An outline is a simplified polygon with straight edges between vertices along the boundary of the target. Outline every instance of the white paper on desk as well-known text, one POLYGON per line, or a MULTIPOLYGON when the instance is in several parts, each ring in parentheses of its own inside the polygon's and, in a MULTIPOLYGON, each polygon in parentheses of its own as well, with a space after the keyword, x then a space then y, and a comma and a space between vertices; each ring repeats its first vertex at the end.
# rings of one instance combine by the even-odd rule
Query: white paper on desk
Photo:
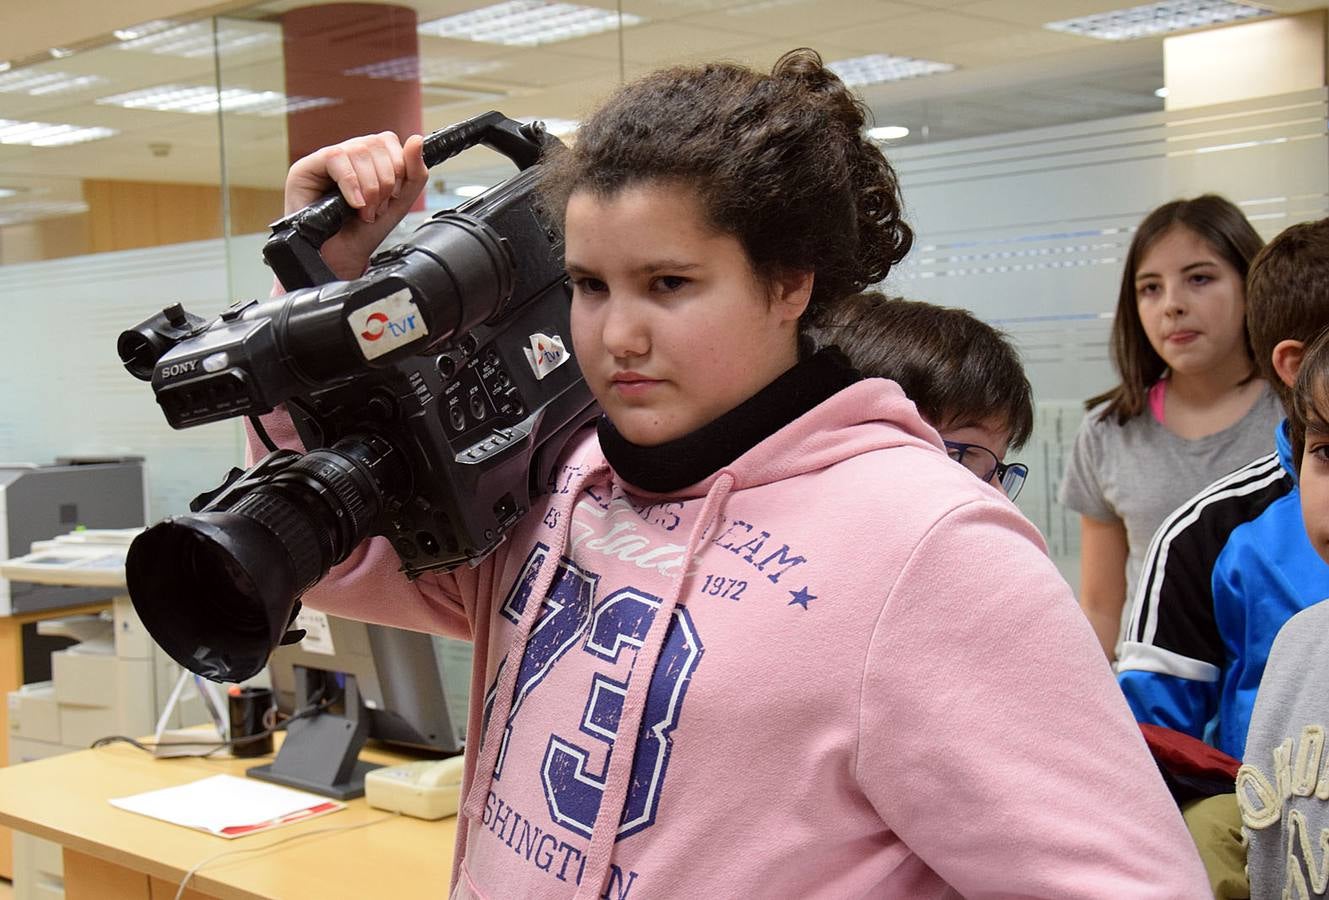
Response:
POLYGON ((182 785, 110 800, 111 804, 119 808, 230 838, 238 837, 342 809, 346 804, 328 798, 252 779, 227 775, 217 775, 182 785))

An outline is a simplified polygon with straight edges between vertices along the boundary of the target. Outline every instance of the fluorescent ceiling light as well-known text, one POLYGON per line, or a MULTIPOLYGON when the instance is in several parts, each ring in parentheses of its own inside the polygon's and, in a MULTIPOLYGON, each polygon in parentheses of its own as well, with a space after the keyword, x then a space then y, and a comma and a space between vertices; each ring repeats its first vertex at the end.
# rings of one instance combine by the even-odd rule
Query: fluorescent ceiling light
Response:
POLYGON ((1257 7, 1221 0, 1171 0, 1053 22, 1044 23, 1045 29, 1105 40, 1128 40, 1268 15, 1268 11, 1257 7))
POLYGON ((639 16, 588 6, 542 0, 510 0, 467 12, 428 21, 418 26, 418 32, 425 35, 515 46, 534 46, 572 39, 642 23, 646 20, 639 16))
POLYGON ((16 195, 19 192, 15 189, 0 187, 0 198, 4 198, 16 195))
POLYGON ((951 64, 927 60, 881 54, 874 54, 827 63, 827 67, 836 73, 847 86, 852 87, 900 80, 952 71, 956 67, 951 64))
POLYGON ((27 91, 28 95, 39 96, 76 92, 109 83, 108 79, 95 75, 86 75, 68 78, 62 81, 30 87, 27 91))
POLYGON ((114 30, 112 35, 119 41, 130 41, 177 27, 182 23, 168 19, 157 19, 127 28, 114 30))
POLYGON ((30 145, 36 147, 55 147, 101 139, 117 134, 118 130, 101 127, 54 123, 28 122, 0 119, 0 144, 30 145))
POLYGON ((11 93, 25 93, 36 96, 73 92, 109 82, 105 78, 95 75, 76 76, 60 72, 40 72, 27 69, 21 69, 16 71, 0 73, 0 92, 11 93))
POLYGON ((1169 89, 1165 86, 1156 89, 1153 93, 1157 98, 1163 99, 1167 97, 1169 93, 1169 89))
POLYGON ((560 118, 536 117, 518 117, 517 121, 527 124, 539 121, 544 124, 546 132, 556 137, 563 138, 572 136, 580 126, 580 121, 560 118))
POLYGON ((52 58, 61 59, 74 55, 75 51, 69 48, 57 47, 49 48, 49 54, 52 58))
POLYGON ((456 59, 431 59, 423 60, 415 56, 404 56, 343 70, 343 74, 349 76, 363 76, 374 79, 389 79, 399 81, 419 81, 429 83, 444 83, 477 75, 503 68, 503 63, 495 61, 471 61, 456 59))
POLYGON ((281 39, 274 29, 263 29, 228 27, 218 27, 215 36, 210 22, 195 22, 152 32, 124 41, 117 46, 121 49, 188 58, 212 57, 215 51, 219 54, 233 53, 237 51, 278 43, 281 39))
POLYGON ((732 17, 744 16, 763 13, 773 9, 803 4, 811 0, 758 0, 758 2, 746 3, 725 9, 725 14, 732 17))
POLYGON ((474 184, 470 185, 463 185, 453 189, 453 193, 462 198, 468 199, 479 195, 487 190, 489 186, 483 185, 474 184))
POLYGON ((882 142, 901 139, 910 135, 910 130, 907 126, 893 125, 879 126, 868 129, 867 134, 871 140, 882 142))
POLYGON ((95 102, 102 105, 115 105, 131 109, 144 109, 195 114, 215 114, 220 108, 223 112, 267 116, 284 115, 308 109, 339 104, 341 100, 325 97, 287 97, 284 93, 273 91, 254 91, 243 88, 226 88, 219 90, 209 86, 164 85, 101 98, 95 102))

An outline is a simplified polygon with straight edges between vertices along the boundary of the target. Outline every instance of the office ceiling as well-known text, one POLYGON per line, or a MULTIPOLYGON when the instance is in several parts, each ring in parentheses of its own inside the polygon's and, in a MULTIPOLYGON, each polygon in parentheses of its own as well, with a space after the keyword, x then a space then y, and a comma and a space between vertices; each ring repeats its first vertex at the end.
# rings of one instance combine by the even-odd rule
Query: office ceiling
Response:
MULTIPOLYGON (((859 89, 878 124, 904 125, 912 131, 901 143, 948 140, 1163 108, 1154 92, 1163 82, 1162 38, 1112 42, 1047 30, 1044 22, 1121 8, 1118 0, 621 0, 622 12, 645 20, 622 29, 529 48, 421 35, 420 44, 425 127, 432 129, 495 107, 510 115, 576 120, 618 83, 666 63, 724 58, 764 67, 794 45, 812 46, 829 61, 886 53, 948 63, 954 71, 859 89)), ((284 112, 208 114, 128 108, 103 102, 108 97, 170 85, 281 92, 284 85, 280 14, 310 4, 305 0, 274 0, 246 7, 223 19, 196 21, 192 56, 107 39, 105 46, 0 74, 0 119, 110 128, 114 136, 55 148, 0 144, 0 188, 19 192, 0 201, 0 222, 6 205, 41 195, 51 200, 76 195, 79 179, 94 178, 219 184, 223 165, 231 185, 279 188, 287 156, 284 112), (67 75, 64 90, 32 93, 14 86, 22 75, 67 75), (219 66, 210 51, 214 40, 224 48, 219 66)), ((439 168, 436 178, 453 184, 502 178, 507 166, 488 151, 474 151, 439 168)), ((488 5, 464 0, 402 0, 424 22, 488 5)), ((1277 0, 1259 5, 1277 14, 1320 8, 1324 3, 1277 0)), ((579 0, 612 10, 613 0, 579 0)))

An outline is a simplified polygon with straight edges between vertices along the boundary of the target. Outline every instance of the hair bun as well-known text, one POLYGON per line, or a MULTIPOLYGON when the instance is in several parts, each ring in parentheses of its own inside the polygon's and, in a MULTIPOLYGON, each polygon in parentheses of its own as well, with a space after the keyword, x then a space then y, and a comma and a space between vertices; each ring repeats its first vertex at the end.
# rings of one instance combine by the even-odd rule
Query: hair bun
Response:
POLYGON ((835 72, 825 65, 819 53, 807 47, 796 49, 785 54, 777 61, 771 75, 778 80, 793 81, 817 97, 817 101, 826 105, 828 113, 850 133, 858 133, 866 123, 865 111, 861 102, 843 82, 835 72))

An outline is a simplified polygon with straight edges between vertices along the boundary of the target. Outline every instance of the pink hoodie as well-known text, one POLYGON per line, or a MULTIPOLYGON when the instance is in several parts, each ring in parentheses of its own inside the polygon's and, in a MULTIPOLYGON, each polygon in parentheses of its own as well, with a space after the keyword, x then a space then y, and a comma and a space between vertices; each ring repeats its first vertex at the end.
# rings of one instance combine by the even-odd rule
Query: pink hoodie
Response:
MULTIPOLYGON (((304 598, 309 605, 340 615, 476 640, 469 732, 467 794, 459 829, 453 897, 1046 897, 1197 898, 1210 896, 1204 868, 1087 624, 1034 529, 1003 496, 945 457, 937 436, 893 383, 869 378, 838 393, 697 485, 668 495, 646 494, 614 476, 590 431, 567 452, 547 504, 524 519, 498 551, 474 568, 408 582, 385 539, 369 540, 304 598), (612 754, 619 733, 636 737, 612 754)), ((268 428, 281 443, 295 443, 288 419, 274 415, 268 428)))

